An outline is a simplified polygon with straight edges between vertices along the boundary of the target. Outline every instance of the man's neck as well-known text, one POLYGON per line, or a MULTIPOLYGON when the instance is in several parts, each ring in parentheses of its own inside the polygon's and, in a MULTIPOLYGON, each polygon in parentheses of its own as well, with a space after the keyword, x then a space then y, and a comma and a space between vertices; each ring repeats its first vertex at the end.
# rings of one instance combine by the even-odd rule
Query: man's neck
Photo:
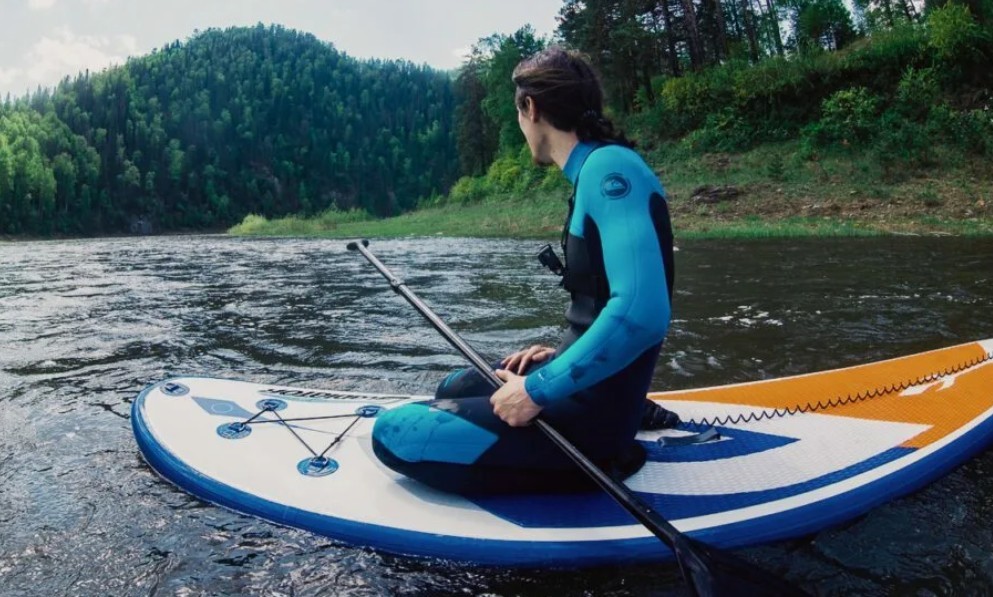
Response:
POLYGON ((549 133, 548 140, 549 154, 551 159, 560 169, 564 169, 566 163, 573 150, 579 141, 575 132, 565 132, 554 129, 549 133))

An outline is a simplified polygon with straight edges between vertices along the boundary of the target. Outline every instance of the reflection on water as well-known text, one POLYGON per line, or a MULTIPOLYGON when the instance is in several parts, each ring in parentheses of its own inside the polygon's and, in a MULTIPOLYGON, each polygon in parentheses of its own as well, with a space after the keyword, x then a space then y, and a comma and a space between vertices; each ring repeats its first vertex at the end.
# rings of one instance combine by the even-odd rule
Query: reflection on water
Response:
MULTIPOLYGON (((347 390, 430 393, 444 372, 464 364, 368 264, 338 241, 241 239, 199 236, 0 244, 0 584, 3 594, 321 594, 681 594, 678 572, 671 566, 614 567, 587 571, 511 571, 405 560, 342 546, 302 531, 280 528, 204 504, 158 479, 141 460, 129 427, 129 403, 144 385, 172 374, 196 374, 347 390)), ((655 378, 655 389, 698 387, 839 367, 993 336, 993 240, 917 239, 683 242, 678 253, 675 320, 655 378)), ((993 484, 993 456, 988 452, 920 493, 886 506, 851 524, 796 541, 746 550, 741 555, 829 594, 976 594, 993 589, 993 484)), ((532 342, 556 343, 565 300, 553 277, 538 266, 527 242, 468 239, 408 239, 374 242, 376 253, 481 353, 493 359, 532 342)))

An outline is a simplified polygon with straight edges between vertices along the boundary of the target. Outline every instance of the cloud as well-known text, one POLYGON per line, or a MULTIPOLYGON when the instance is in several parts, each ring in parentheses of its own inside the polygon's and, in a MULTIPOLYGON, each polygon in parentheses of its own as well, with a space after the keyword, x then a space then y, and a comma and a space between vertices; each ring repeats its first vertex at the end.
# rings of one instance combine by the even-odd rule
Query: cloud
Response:
POLYGON ((115 37, 76 35, 67 26, 55 29, 52 36, 46 36, 34 44, 28 53, 24 72, 25 78, 30 85, 52 85, 65 76, 73 76, 77 73, 86 70, 97 72, 114 64, 123 64, 128 56, 135 53, 137 44, 135 38, 129 35, 120 35, 115 37))
MULTIPOLYGON (((33 10, 46 10, 51 8, 55 5, 57 0, 28 0, 28 7, 33 10)), ((109 4, 112 0, 81 0, 82 3, 88 7, 92 8, 109 4)))
POLYGON ((137 39, 132 35, 124 34, 117 36, 118 43, 121 50, 125 51, 129 55, 135 55, 138 51, 137 39))
POLYGON ((18 68, 8 68, 10 69, 0 68, 0 85, 6 86, 19 78, 22 74, 22 70, 18 68))

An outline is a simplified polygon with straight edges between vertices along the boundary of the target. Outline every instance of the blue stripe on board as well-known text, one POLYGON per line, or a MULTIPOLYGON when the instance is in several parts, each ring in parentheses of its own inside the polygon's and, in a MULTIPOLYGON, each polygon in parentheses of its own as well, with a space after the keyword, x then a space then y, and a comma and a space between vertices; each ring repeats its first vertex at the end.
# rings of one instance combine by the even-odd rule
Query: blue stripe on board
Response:
MULTIPOLYGON (((624 524, 630 516, 605 493, 597 492, 566 495, 543 495, 475 496, 467 498, 494 515, 524 527, 569 528, 579 526, 600 527, 624 524)), ((788 445, 798 440, 792 437, 735 429, 717 428, 721 435, 721 440, 681 446, 663 446, 655 441, 641 441, 649 462, 697 462, 727 459, 758 453, 788 445)), ((662 499, 651 500, 651 494, 641 494, 646 501, 665 502, 660 505, 667 514, 677 513, 684 514, 710 513, 726 509, 720 506, 727 496, 714 496, 713 500, 695 503, 696 496, 687 502, 680 496, 664 495, 662 499)), ((708 428, 681 424, 679 430, 699 432, 708 428)), ((744 498, 747 494, 735 494, 744 498)))
MULTIPOLYGON (((466 497, 492 514, 520 526, 530 528, 572 528, 616 526, 630 521, 630 516, 608 496, 600 491, 573 495, 529 495, 466 497)), ((805 482, 768 490, 714 495, 680 495, 645 493, 637 492, 638 497, 648 505, 656 509, 666 518, 672 520, 707 515, 765 503, 805 493, 849 478, 890 462, 915 450, 910 448, 894 448, 856 464, 805 482)))

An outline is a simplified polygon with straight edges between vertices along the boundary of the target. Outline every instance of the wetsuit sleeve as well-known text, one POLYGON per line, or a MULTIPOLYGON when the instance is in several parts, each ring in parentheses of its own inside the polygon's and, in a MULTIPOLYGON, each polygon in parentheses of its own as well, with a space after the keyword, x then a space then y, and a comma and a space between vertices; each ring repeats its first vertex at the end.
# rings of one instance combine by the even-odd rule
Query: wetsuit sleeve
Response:
MULTIPOLYGON (((632 151, 633 159, 619 160, 607 148, 592 154, 583 168, 577 188, 576 213, 589 215, 599 229, 605 268, 611 295, 605 306, 584 334, 563 353, 542 369, 526 378, 525 388, 537 404, 544 405, 590 387, 624 368, 646 350, 664 339, 670 320, 671 310, 666 283, 665 268, 649 205, 653 193, 662 194, 662 189, 654 175, 632 151), (630 184, 630 190, 620 197, 617 185, 630 184)), ((572 231, 576 233, 574 217, 572 231)))

